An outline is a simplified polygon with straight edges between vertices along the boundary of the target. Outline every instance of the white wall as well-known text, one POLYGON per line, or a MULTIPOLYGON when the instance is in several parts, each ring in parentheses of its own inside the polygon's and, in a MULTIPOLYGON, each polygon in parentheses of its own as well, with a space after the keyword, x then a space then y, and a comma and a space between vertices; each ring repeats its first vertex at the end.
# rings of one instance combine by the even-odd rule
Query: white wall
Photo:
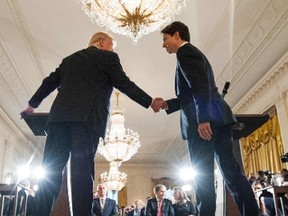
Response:
POLYGON ((17 180, 17 171, 19 166, 25 165, 29 163, 33 164, 37 164, 37 161, 40 161, 41 155, 37 149, 34 146, 20 131, 14 124, 7 116, 0 107, 0 183, 4 183, 6 177, 8 173, 12 173, 14 182, 17 180))

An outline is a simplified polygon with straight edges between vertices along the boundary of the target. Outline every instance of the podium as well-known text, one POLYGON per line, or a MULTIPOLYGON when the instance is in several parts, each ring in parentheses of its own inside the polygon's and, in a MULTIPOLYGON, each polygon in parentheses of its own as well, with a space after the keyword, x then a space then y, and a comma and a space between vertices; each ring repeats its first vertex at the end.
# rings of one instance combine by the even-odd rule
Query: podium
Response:
MULTIPOLYGON (((253 114, 239 114, 235 115, 238 122, 237 123, 233 125, 233 138, 236 140, 249 135, 258 128, 266 122, 268 121, 269 117, 269 115, 253 114)), ((33 113, 28 115, 23 113, 22 117, 30 128, 36 137, 37 136, 46 136, 46 124, 49 113, 33 113)))
MULTIPOLYGON (((237 123, 233 125, 233 136, 234 142, 238 142, 238 145, 234 145, 234 149, 239 152, 234 152, 237 159, 241 166, 242 166, 239 142, 238 140, 243 137, 245 137, 249 135, 258 128, 262 125, 269 120, 269 115, 245 114, 241 115, 236 115, 237 123)), ((24 115, 22 116, 25 121, 31 129, 35 136, 46 136, 46 124, 49 113, 34 113, 29 115, 24 115)), ((226 216, 233 216, 240 215, 237 207, 232 198, 231 194, 226 190, 225 196, 223 202, 225 203, 222 208, 226 208, 226 216)), ((62 188, 60 193, 63 197, 58 200, 60 206, 68 206, 67 192, 67 188, 62 183, 62 188)), ((66 210, 62 215, 69 215, 66 210)), ((60 210, 54 210, 58 212, 60 210)))
POLYGON ((268 121, 270 117, 268 114, 264 115, 258 114, 237 114, 239 115, 235 115, 237 120, 237 123, 233 125, 232 130, 233 128, 233 137, 236 141, 237 140, 241 138, 249 136, 251 133, 268 121))
POLYGON ((47 135, 46 131, 46 124, 48 117, 49 113, 34 113, 30 114, 22 114, 21 116, 25 121, 32 131, 35 136, 45 136, 47 135))
MULTIPOLYGON (((70 215, 69 204, 68 196, 67 181, 67 173, 66 168, 62 175, 62 183, 60 191, 58 196, 55 202, 51 212, 51 216, 56 216, 60 215, 63 216, 68 216, 70 215)), ((22 114, 22 117, 30 128, 35 136, 46 136, 47 132, 46 125, 49 113, 33 113, 28 115, 26 114, 22 114)))

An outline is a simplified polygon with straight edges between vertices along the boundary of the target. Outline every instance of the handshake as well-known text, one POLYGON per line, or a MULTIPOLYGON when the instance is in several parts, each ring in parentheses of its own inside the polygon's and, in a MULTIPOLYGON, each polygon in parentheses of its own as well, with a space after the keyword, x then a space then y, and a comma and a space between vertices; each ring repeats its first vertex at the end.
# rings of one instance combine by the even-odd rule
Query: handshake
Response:
POLYGON ((164 110, 168 108, 167 103, 162 99, 164 98, 157 97, 153 99, 151 105, 151 107, 155 113, 161 111, 163 108, 164 110))

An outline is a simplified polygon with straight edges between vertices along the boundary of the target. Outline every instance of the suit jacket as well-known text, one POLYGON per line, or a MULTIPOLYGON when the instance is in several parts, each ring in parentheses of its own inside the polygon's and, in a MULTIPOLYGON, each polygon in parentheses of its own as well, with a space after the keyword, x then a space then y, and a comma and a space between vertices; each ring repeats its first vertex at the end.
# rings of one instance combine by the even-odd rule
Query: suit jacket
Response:
POLYGON ((190 43, 187 43, 179 48, 176 53, 177 59, 177 64, 175 78, 175 92, 177 97, 166 101, 168 105, 167 115, 181 109, 181 125, 182 137, 185 139, 189 139, 198 134, 197 129, 200 122, 210 122, 213 127, 228 125, 236 122, 236 119, 231 110, 228 104, 224 101, 223 97, 219 94, 218 90, 215 84, 213 72, 210 63, 202 52, 190 43))
POLYGON ((57 69, 44 79, 41 85, 29 101, 29 105, 35 108, 39 106, 43 99, 56 89, 58 89, 58 93, 54 102, 53 102, 47 122, 89 122, 99 136, 104 137, 107 123, 107 118, 109 113, 110 97, 114 86, 115 87, 139 104, 147 108, 151 105, 152 98, 142 90, 133 82, 128 78, 122 68, 118 55, 114 52, 101 50, 93 46, 79 51, 65 58, 57 69))
MULTIPOLYGON (((147 201, 147 205, 145 211, 145 215, 148 216, 157 216, 158 211, 158 207, 157 200, 156 198, 152 198, 147 201)), ((168 199, 164 198, 162 202, 162 215, 165 216, 174 216, 174 211, 172 206, 172 202, 168 199)))
POLYGON ((101 209, 100 202, 99 198, 97 198, 93 200, 92 207, 92 216, 114 216, 118 214, 117 206, 115 200, 108 198, 105 199, 105 204, 102 212, 101 214, 101 209))

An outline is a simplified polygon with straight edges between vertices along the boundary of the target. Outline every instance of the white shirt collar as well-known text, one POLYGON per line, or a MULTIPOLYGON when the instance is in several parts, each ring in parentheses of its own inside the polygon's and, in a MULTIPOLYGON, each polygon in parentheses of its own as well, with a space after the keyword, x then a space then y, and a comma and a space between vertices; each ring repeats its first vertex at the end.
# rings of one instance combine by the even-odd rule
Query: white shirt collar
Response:
POLYGON ((184 41, 179 47, 179 48, 183 46, 188 43, 190 42, 184 41))

